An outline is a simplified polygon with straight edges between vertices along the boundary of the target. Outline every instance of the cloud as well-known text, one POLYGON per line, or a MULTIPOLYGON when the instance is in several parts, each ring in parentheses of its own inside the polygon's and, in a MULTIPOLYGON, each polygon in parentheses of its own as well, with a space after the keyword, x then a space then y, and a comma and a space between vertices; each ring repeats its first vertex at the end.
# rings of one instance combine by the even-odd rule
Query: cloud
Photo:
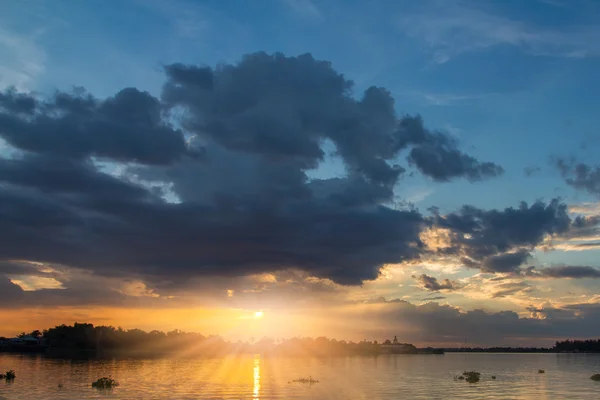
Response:
POLYGON ((482 271, 487 272, 499 272, 501 273, 517 271, 520 266, 530 257, 530 252, 527 250, 522 250, 512 253, 506 253, 488 257, 483 262, 482 267, 482 271))
POLYGON ((443 300, 447 298, 444 296, 432 296, 434 297, 429 297, 422 299, 426 301, 430 301, 443 300))
POLYGON ((595 26, 575 25, 564 27, 559 30, 533 25, 529 22, 507 17, 483 10, 478 1, 451 1, 424 1, 420 6, 404 12, 398 19, 398 27, 408 35, 425 43, 433 51, 435 63, 443 63, 461 54, 491 48, 495 46, 510 46, 515 47, 528 54, 558 56, 576 58, 600 56, 600 46, 596 45, 600 36, 600 31, 595 26))
POLYGON ((581 214, 585 216, 593 216, 600 215, 600 203, 593 203, 589 202, 591 203, 587 203, 573 204, 569 205, 569 211, 572 213, 581 214))
POLYGON ((300 307, 341 304, 346 292, 345 288, 325 279, 315 278, 299 270, 286 270, 271 274, 260 274, 230 277, 212 277, 208 280, 200 277, 190 277, 187 282, 175 285, 165 280, 150 287, 140 280, 118 276, 104 276, 81 269, 21 261, 0 264, 0 308, 18 309, 32 307, 40 308, 49 307, 68 307, 87 306, 133 308, 174 308, 217 307, 233 309, 261 309, 267 304, 271 310, 283 308, 288 311, 300 307))
POLYGON ((0 105, 4 110, 0 115, 1 136, 7 142, 18 149, 43 155, 82 160, 93 156, 117 161, 153 164, 162 164, 171 162, 182 156, 187 150, 182 132, 174 129, 162 119, 160 102, 148 93, 129 87, 104 100, 99 100, 88 94, 79 92, 69 93, 58 93, 52 98, 46 101, 38 101, 32 96, 27 96, 8 90, 0 98, 0 105))
POLYGON ((295 158, 297 162, 313 167, 324 156, 319 143, 325 139, 331 140, 351 173, 363 176, 377 183, 392 185, 405 170, 394 162, 402 150, 410 148, 409 161, 424 174, 440 181, 463 177, 474 181, 500 175, 503 169, 492 163, 479 161, 459 150, 455 141, 447 135, 426 130, 420 117, 405 116, 398 120, 394 108, 394 100, 385 88, 369 87, 358 101, 351 97, 352 82, 331 68, 330 63, 316 60, 309 54, 291 58, 278 54, 255 53, 245 57, 240 64, 223 67, 211 72, 204 67, 184 67, 178 64, 166 68, 170 79, 165 86, 163 98, 168 105, 186 107, 190 112, 184 121, 185 127, 227 148, 265 156, 277 154, 295 158), (213 75, 214 87, 207 90, 207 73, 213 75), (277 71, 277 80, 265 73, 270 70, 277 71))
POLYGON ((569 211, 572 213, 585 214, 576 216, 572 220, 571 227, 567 232, 545 240, 541 248, 545 251, 559 250, 568 251, 579 251, 594 250, 600 246, 600 215, 589 215, 595 212, 593 207, 579 207, 569 206, 569 211))
POLYGON ((445 182, 457 177, 464 177, 473 182, 502 175, 504 171, 502 167, 490 162, 479 162, 474 158, 458 150, 456 140, 450 136, 439 132, 431 132, 423 128, 423 123, 421 117, 413 118, 405 117, 401 123, 404 133, 401 144, 403 147, 411 143, 419 145, 412 148, 408 157, 409 163, 416 166, 420 172, 436 181, 445 182))
POLYGON ((406 169, 397 163, 402 152, 409 151, 411 163, 436 181, 464 178, 474 181, 499 174, 501 167, 477 160, 459 150, 458 143, 443 134, 426 130, 420 117, 397 117, 389 91, 371 86, 359 100, 352 95, 352 82, 334 70, 329 62, 315 60, 312 56, 286 57, 281 54, 249 53, 237 64, 224 64, 214 68, 173 64, 165 67, 166 81, 160 98, 130 87, 102 100, 81 89, 44 98, 10 89, 0 95, 0 136, 19 152, 0 160, 0 260, 29 260, 83 268, 101 276, 139 279, 151 286, 182 286, 198 277, 231 277, 294 269, 339 283, 352 285, 377 278, 383 265, 418 259, 425 250, 419 235, 428 221, 416 210, 392 209, 383 205, 394 199, 393 188, 406 169), (346 176, 333 179, 309 179, 306 172, 318 166, 325 156, 321 146, 326 139, 332 142, 346 167, 346 176))
POLYGON ((535 269, 534 267, 530 267, 525 270, 525 275, 532 277, 549 278, 565 278, 580 279, 589 278, 596 279, 600 278, 600 269, 587 266, 554 266, 552 267, 547 267, 539 269, 535 269))
POLYGON ((600 328, 600 308, 598 304, 576 304, 553 309, 546 307, 535 307, 537 315, 523 318, 513 311, 490 312, 478 309, 470 311, 465 311, 449 305, 441 305, 435 302, 428 302, 421 305, 416 305, 403 301, 364 305, 350 312, 349 317, 360 315, 364 323, 360 329, 355 326, 349 326, 346 331, 350 334, 356 332, 356 336, 378 337, 385 338, 397 335, 400 340, 424 345, 431 344, 461 345, 467 337, 469 346, 509 345, 516 346, 543 345, 552 346, 554 341, 572 337, 588 338, 595 336, 600 328))
POLYGON ((600 166, 592 166, 580 162, 578 163, 573 160, 569 160, 558 158, 553 160, 554 164, 560 171, 567 184, 576 189, 587 192, 593 195, 600 196, 600 166))
POLYGON ((472 206, 464 206, 458 211, 441 216, 434 208, 433 226, 445 232, 445 238, 437 247, 435 251, 439 255, 460 257, 465 266, 480 269, 487 272, 517 272, 520 265, 524 263, 532 250, 543 242, 549 236, 566 234, 572 227, 566 204, 560 203, 557 198, 547 203, 537 202, 530 206, 524 202, 517 208, 510 207, 503 210, 482 210, 472 206))
POLYGON ((454 281, 450 281, 449 279, 444 279, 441 283, 434 277, 423 274, 418 277, 416 277, 417 281, 422 288, 427 290, 434 291, 439 291, 443 290, 448 291, 459 289, 461 286, 458 282, 454 281))
POLYGON ((31 90, 36 78, 44 72, 45 68, 45 53, 35 42, 35 35, 28 37, 0 27, 0 59, 4 60, 0 68, 0 90, 9 87, 14 87, 20 91, 27 90, 31 90))

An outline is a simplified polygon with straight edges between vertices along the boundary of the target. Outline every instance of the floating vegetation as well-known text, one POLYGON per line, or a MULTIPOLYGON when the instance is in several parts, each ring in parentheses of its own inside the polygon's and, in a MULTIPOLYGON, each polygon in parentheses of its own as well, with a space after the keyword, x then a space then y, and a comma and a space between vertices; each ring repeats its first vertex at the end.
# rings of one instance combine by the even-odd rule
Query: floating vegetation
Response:
POLYGON ((111 389, 115 387, 119 386, 119 383, 110 377, 103 377, 92 383, 92 387, 94 388, 101 389, 111 389))
POLYGON ((0 379, 4 379, 8 381, 12 381, 13 380, 16 378, 16 375, 14 370, 10 370, 5 373, 7 374, 0 374, 0 379))
POLYGON ((497 376, 493 375, 492 374, 491 379, 495 380, 497 378, 495 377, 497 376))
POLYGON ((595 374, 591 376, 590 379, 596 381, 600 381, 600 374, 595 374))
POLYGON ((481 373, 476 371, 467 371, 463 372, 464 379, 469 383, 475 383, 479 382, 481 373))
POLYGON ((293 380, 290 382, 296 383, 311 384, 318 383, 319 381, 315 379, 312 378, 312 376, 307 377, 309 378, 301 378, 293 380))
POLYGON ((58 388, 63 388, 63 384, 61 383, 59 383, 58 386, 58 388))
POLYGON ((465 377, 461 375, 462 376, 455 377, 455 381, 456 379, 461 380, 465 380, 465 377))
POLYGON ((538 369, 538 373, 542 374, 546 372, 545 371, 544 369, 538 369))

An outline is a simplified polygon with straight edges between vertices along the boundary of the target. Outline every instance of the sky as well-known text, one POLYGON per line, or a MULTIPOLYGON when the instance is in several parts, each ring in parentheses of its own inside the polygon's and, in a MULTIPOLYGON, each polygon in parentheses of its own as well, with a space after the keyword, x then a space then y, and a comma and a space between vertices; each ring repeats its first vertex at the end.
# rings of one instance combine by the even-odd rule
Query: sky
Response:
POLYGON ((397 338, 419 345, 549 345, 558 339, 594 337, 600 329, 600 172, 597 97, 600 86, 600 3, 593 0, 438 0, 411 1, 267 0, 261 2, 168 0, 84 1, 0 0, 0 285, 0 336, 77 321, 131 328, 197 331, 233 340, 263 337, 326 336, 349 340, 397 338))

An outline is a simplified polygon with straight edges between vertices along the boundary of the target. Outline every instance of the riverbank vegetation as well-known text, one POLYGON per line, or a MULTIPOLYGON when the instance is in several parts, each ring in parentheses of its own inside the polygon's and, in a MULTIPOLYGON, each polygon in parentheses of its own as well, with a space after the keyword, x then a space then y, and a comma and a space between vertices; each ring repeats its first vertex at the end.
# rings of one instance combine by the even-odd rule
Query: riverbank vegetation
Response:
POLYGON ((572 352, 595 353, 600 353, 600 339, 596 340, 573 340, 557 341, 553 349, 557 352, 572 352))
POLYGON ((310 376, 308 377, 304 377, 296 379, 291 381, 293 383, 300 383, 307 384, 311 385, 320 382, 310 376))
POLYGON ((207 336, 197 333, 189 333, 176 330, 168 332, 154 331, 147 332, 139 329, 126 330, 109 326, 96 326, 86 323, 76 323, 72 326, 61 325, 43 331, 43 339, 49 355, 73 357, 78 354, 102 355, 111 356, 117 355, 136 356, 158 356, 173 353, 189 356, 201 354, 209 355, 250 353, 291 355, 295 356, 370 355, 391 353, 396 354, 443 354, 442 350, 432 348, 418 349, 412 344, 386 340, 380 343, 376 341, 365 341, 356 342, 332 339, 321 337, 316 338, 298 337, 287 339, 275 339, 266 337, 256 340, 232 342, 226 341, 219 336, 207 336))
POLYGON ((4 374, 0 374, 0 379, 4 379, 8 381, 11 381, 15 379, 16 378, 16 374, 14 370, 9 370, 4 374))
POLYGON ((92 383, 92 387, 94 388, 101 389, 111 389, 115 387, 119 386, 119 383, 110 377, 102 377, 92 383))
MULTIPOLYGON (((278 339, 265 337, 257 340, 229 342, 217 335, 206 336, 199 333, 190 333, 177 330, 165 332, 155 330, 149 332, 138 329, 127 330, 110 326, 97 326, 87 323, 76 323, 72 325, 62 325, 42 331, 36 330, 29 334, 23 333, 19 336, 29 336, 40 339, 44 346, 22 346, 24 351, 51 349, 52 355, 63 356, 75 356, 81 353, 90 353, 94 355, 115 355, 119 354, 148 356, 185 351, 189 354, 220 354, 232 352, 239 353, 270 353, 292 355, 313 355, 317 356, 366 354, 370 355, 390 353, 417 354, 442 354, 446 352, 531 353, 568 352, 600 352, 600 340, 571 340, 559 341, 551 348, 518 347, 458 348, 418 348, 411 344, 387 340, 380 341, 364 341, 357 342, 332 339, 324 337, 313 338, 299 337, 287 339, 278 339)), ((0 350, 10 350, 7 340, 0 339, 0 350)))
POLYGON ((466 381, 466 382, 471 383, 475 383, 479 382, 481 374, 480 372, 474 371, 464 371, 462 375, 466 381))

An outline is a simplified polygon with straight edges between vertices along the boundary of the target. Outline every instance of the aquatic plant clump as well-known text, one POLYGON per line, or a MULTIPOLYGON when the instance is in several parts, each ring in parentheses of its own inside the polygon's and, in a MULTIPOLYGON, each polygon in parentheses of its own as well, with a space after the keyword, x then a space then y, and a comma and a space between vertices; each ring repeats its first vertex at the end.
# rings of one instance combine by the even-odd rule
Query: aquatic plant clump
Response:
POLYGON ((590 379, 596 381, 600 381, 600 374, 595 374, 591 376, 590 379))
POLYGON ((307 377, 309 378, 302 378, 296 379, 291 382, 296 383, 312 384, 320 382, 319 381, 315 379, 312 378, 312 376, 307 377))
POLYGON ((481 373, 476 371, 467 371, 463 372, 464 379, 469 383, 475 383, 479 382, 481 373))
POLYGON ((15 371, 14 370, 10 370, 5 373, 7 374, 0 374, 0 379, 10 380, 14 380, 16 377, 15 371))
POLYGON ((538 373, 542 374, 546 372, 545 371, 544 369, 540 369, 539 368, 538 373))
POLYGON ((495 380, 497 378, 495 377, 497 376, 493 375, 492 374, 491 379, 495 380))
POLYGON ((101 389, 111 389, 111 388, 119 386, 119 383, 110 377, 103 377, 92 383, 92 387, 94 388, 101 389))

